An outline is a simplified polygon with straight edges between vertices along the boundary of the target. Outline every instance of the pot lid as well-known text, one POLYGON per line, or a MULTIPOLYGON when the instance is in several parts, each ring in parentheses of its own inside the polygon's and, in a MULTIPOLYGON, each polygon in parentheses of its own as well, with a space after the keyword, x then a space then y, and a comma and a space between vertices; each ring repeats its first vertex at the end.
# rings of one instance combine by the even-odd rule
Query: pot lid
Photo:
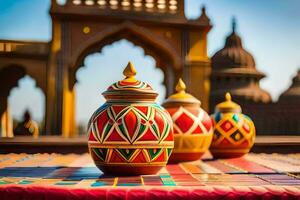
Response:
POLYGON ((173 94, 166 99, 163 104, 163 106, 170 106, 176 104, 184 105, 191 104, 195 104, 200 106, 201 102, 193 96, 185 91, 186 87, 186 86, 182 79, 180 78, 175 88, 176 92, 177 93, 173 94))
POLYGON ((122 74, 126 77, 124 79, 117 82, 108 87, 108 89, 104 92, 102 94, 108 101, 121 100, 135 100, 150 101, 154 101, 158 95, 152 88, 150 85, 144 82, 140 81, 135 78, 136 73, 137 73, 135 68, 131 62, 130 61, 124 70, 122 74))
POLYGON ((229 92, 228 91, 225 95, 225 101, 220 103, 216 105, 216 111, 225 112, 230 112, 241 113, 241 109, 240 105, 236 103, 231 100, 231 96, 229 92))

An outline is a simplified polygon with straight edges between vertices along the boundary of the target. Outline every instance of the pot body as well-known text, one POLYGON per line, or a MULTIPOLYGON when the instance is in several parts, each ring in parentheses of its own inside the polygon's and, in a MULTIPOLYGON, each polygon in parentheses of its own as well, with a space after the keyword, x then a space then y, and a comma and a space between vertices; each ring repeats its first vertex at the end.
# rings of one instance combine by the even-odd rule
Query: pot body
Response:
POLYGON ((199 105, 195 104, 196 105, 182 106, 170 106, 165 108, 170 114, 173 122, 174 132, 174 149, 169 161, 169 162, 174 163, 192 161, 200 159, 203 154, 207 151, 211 143, 213 134, 213 129, 212 122, 209 116, 199 105))
POLYGON ((237 113, 229 112, 228 113, 216 112, 212 117, 214 125, 214 131, 213 140, 211 145, 210 150, 212 154, 215 158, 230 158, 243 156, 249 152, 254 143, 256 133, 254 124, 252 120, 247 116, 241 113, 237 113))
POLYGON ((125 100, 114 103, 106 103, 97 110, 92 116, 89 123, 89 136, 88 145, 90 153, 97 167, 105 173, 124 175, 130 175, 151 174, 155 173, 167 164, 170 155, 174 146, 173 135, 173 129, 171 119, 168 113, 162 107, 155 103, 127 102, 125 100))

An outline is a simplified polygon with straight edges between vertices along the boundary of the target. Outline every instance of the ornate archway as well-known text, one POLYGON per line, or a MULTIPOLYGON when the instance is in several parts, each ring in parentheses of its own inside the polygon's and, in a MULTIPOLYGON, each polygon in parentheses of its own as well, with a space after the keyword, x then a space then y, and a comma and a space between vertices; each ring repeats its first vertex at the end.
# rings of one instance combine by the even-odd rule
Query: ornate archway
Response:
POLYGON ((171 92, 173 87, 174 81, 172 77, 176 76, 174 75, 175 71, 180 71, 182 66, 180 64, 180 55, 167 43, 163 39, 158 36, 153 35, 150 31, 144 28, 138 26, 130 22, 125 22, 120 25, 116 25, 112 27, 106 29, 93 36, 83 43, 77 48, 72 57, 68 60, 69 74, 69 80, 70 88, 72 88, 76 82, 76 77, 75 75, 78 68, 84 65, 83 61, 86 56, 93 53, 97 52, 101 52, 102 48, 105 46, 122 39, 126 39, 134 44, 143 48, 145 55, 149 55, 153 57, 156 61, 156 67, 161 68, 166 78, 163 83, 166 85, 168 96, 171 92), (171 74, 171 76, 166 76, 171 74))

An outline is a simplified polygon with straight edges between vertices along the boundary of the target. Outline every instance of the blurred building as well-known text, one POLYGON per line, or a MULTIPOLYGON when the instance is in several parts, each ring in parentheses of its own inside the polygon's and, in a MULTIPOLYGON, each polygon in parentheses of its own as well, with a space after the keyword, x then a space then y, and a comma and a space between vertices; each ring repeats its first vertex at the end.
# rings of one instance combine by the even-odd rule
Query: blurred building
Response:
POLYGON ((260 88, 259 82, 265 75, 257 70, 253 56, 243 48, 242 41, 235 31, 235 22, 231 34, 227 37, 224 48, 217 52, 210 60, 207 54, 207 36, 212 26, 204 8, 202 8, 201 16, 194 20, 187 20, 184 14, 184 0, 151 1, 129 0, 66 0, 65 5, 60 5, 55 0, 51 0, 50 14, 52 19, 52 42, 40 42, 0 40, 0 109, 1 129, 0 136, 12 136, 12 120, 10 116, 7 101, 10 90, 17 85, 18 80, 27 75, 36 80, 37 86, 44 92, 46 99, 45 128, 41 131, 47 134, 62 134, 67 137, 76 135, 75 112, 75 95, 74 86, 76 82, 76 71, 83 66, 83 61, 86 56, 92 53, 101 51, 103 47, 121 39, 126 39, 143 48, 146 54, 152 56, 156 61, 157 66, 164 72, 164 84, 168 95, 172 94, 176 82, 181 76, 185 81, 190 93, 201 100, 203 108, 212 112, 216 103, 224 100, 224 95, 227 91, 231 92, 234 100, 240 103, 245 113, 250 115, 254 120, 257 126, 258 134, 295 134, 300 133, 300 99, 300 75, 295 76, 292 86, 282 94, 278 102, 273 102, 268 92, 260 88))
POLYGON ((74 86, 76 82, 76 72, 83 64, 84 58, 92 53, 100 52, 103 47, 121 39, 126 39, 144 49, 146 55, 150 55, 155 59, 157 67, 164 71, 164 83, 168 96, 172 93, 178 79, 183 76, 191 93, 201 100, 204 108, 208 109, 210 67, 209 58, 207 54, 207 35, 212 26, 203 8, 200 18, 193 20, 187 20, 184 14, 184 0, 149 1, 133 0, 68 0, 62 5, 55 0, 51 0, 50 14, 52 21, 52 39, 50 43, 43 43, 20 41, 0 41, 0 77, 4 77, 0 81, 0 112, 2 136, 8 136, 11 131, 11 121, 7 99, 10 90, 17 85, 18 80, 27 74, 37 81, 37 86, 41 88, 46 98, 46 108, 44 133, 49 134, 62 134, 67 137, 76 135, 75 110, 75 93, 74 86))
POLYGON ((291 87, 281 95, 278 102, 273 102, 269 93, 261 88, 260 89, 259 81, 266 76, 256 69, 255 60, 253 56, 248 51, 243 48, 242 40, 235 31, 236 24, 234 19, 232 26, 232 32, 226 39, 224 48, 216 52, 211 59, 211 65, 212 69, 211 76, 210 107, 210 112, 213 112, 216 104, 224 100, 224 95, 226 92, 230 92, 234 100, 241 105, 244 113, 249 115, 255 122, 258 134, 271 135, 287 135, 285 134, 295 135, 300 133, 300 70, 293 80, 291 87))

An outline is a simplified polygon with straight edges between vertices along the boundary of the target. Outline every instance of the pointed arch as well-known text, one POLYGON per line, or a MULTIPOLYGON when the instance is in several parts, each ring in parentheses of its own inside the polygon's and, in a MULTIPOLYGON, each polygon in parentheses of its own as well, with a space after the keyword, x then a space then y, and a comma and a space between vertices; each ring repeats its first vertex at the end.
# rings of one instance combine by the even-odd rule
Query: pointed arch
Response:
POLYGON ((125 22, 120 25, 116 25, 112 27, 106 29, 96 35, 92 37, 82 44, 79 47, 70 59, 69 62, 69 73, 70 88, 72 88, 76 82, 76 71, 84 65, 84 58, 89 54, 101 51, 103 47, 121 39, 126 39, 134 44, 143 48, 146 55, 152 56, 156 61, 156 66, 162 69, 165 74, 167 73, 167 67, 172 67, 175 69, 179 69, 181 66, 180 60, 180 56, 175 50, 166 40, 161 37, 156 35, 151 31, 145 28, 138 26, 131 22, 125 22))
MULTIPOLYGON (((0 69, 0 117, 7 111, 8 107, 9 98, 13 89, 19 87, 20 85, 20 80, 27 76, 31 78, 34 82, 35 83, 34 88, 40 90, 43 95, 42 103, 43 102, 45 102, 46 95, 45 94, 44 90, 40 86, 35 78, 35 77, 28 73, 25 66, 24 66, 17 64, 9 64, 11 65, 3 66, 4 67, 0 69)), ((45 111, 43 111, 44 113, 44 118, 45 116, 45 111)), ((16 100, 18 101, 22 100, 20 99, 16 100)))
POLYGON ((0 95, 3 96, 9 96, 9 94, 12 88, 17 87, 18 85, 19 80, 26 76, 27 75, 31 77, 35 82, 36 83, 36 87, 40 89, 43 93, 45 96, 45 88, 42 86, 44 86, 37 77, 34 76, 34 74, 30 74, 26 69, 26 67, 18 64, 9 63, 11 64, 7 65, 0 69, 0 81, 6 84, 0 84, 0 95))

